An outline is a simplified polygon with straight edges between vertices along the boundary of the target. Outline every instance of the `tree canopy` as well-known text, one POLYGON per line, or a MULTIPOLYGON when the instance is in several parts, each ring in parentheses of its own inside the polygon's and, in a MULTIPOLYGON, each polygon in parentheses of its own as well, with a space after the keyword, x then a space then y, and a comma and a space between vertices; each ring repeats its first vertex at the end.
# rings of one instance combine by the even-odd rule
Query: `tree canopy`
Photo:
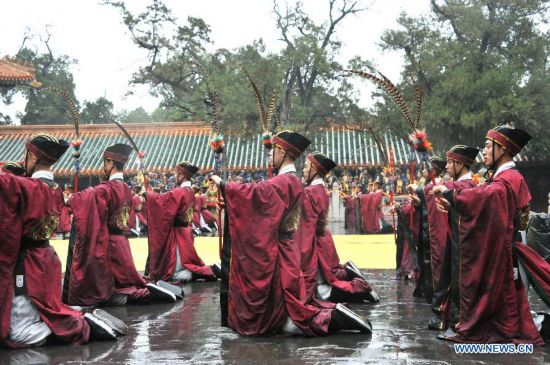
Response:
MULTIPOLYGON (((350 77, 338 70, 345 68, 374 71, 369 60, 354 58, 342 64, 336 60, 342 46, 338 38, 339 29, 351 15, 369 11, 362 0, 325 0, 326 16, 323 21, 313 21, 299 1, 285 6, 273 0, 273 22, 283 46, 279 52, 269 52, 261 38, 233 50, 212 48, 211 27, 201 18, 177 19, 162 0, 152 0, 142 12, 132 13, 122 1, 105 0, 103 4, 117 10, 135 46, 147 52, 146 59, 129 80, 130 85, 146 85, 161 101, 157 109, 149 115, 145 110, 118 111, 119 120, 130 122, 145 121, 210 120, 212 103, 206 89, 206 82, 219 94, 225 129, 244 135, 252 135, 261 131, 254 93, 245 72, 253 79, 266 105, 275 89, 276 114, 284 125, 307 133, 331 123, 346 123, 369 119, 382 130, 390 129, 399 135, 409 132, 398 111, 384 92, 375 92, 376 104, 368 110, 359 106, 357 90, 353 88, 350 77)), ((529 146, 532 155, 546 156, 549 152, 550 86, 549 63, 550 34, 548 29, 549 7, 547 0, 430 0, 430 14, 414 18, 402 13, 398 20, 399 28, 386 30, 381 39, 381 50, 401 52, 405 61, 400 80, 392 80, 409 100, 413 100, 413 79, 424 89, 422 124, 439 152, 456 143, 481 146, 486 129, 498 124, 509 123, 524 128, 537 138, 529 146)), ((0 90, 3 101, 9 104, 14 93, 21 92, 29 99, 24 112, 19 116, 22 124, 49 123, 70 123, 62 98, 50 92, 36 92, 27 86, 0 90)), ((23 46, 15 58, 34 63, 39 81, 66 90, 73 99, 75 85, 69 67, 76 61, 65 55, 54 56, 48 44, 49 33, 44 53, 23 46)), ((112 102, 100 96, 94 101, 82 101, 81 119, 83 123, 107 123, 115 113, 112 102)), ((0 114, 0 124, 12 123, 10 117, 0 114)))

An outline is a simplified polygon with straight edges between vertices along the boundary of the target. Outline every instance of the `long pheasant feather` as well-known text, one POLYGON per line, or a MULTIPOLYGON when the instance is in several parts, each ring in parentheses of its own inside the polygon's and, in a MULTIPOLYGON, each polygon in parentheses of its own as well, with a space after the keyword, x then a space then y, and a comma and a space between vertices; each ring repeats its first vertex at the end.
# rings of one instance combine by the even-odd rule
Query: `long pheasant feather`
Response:
POLYGON ((383 142, 378 133, 371 125, 367 123, 366 126, 367 131, 372 135, 375 142, 384 162, 384 165, 388 165, 388 159, 385 147, 384 146, 383 142))
POLYGON ((397 108, 404 118, 411 126, 414 131, 414 124, 412 120, 409 108, 406 101, 402 95, 392 82, 380 73, 381 78, 366 72, 349 69, 343 71, 349 72, 367 79, 376 84, 380 88, 386 91, 397 108))
POLYGON ((277 96, 277 92, 275 88, 274 88, 271 96, 267 111, 266 120, 266 129, 267 131, 271 131, 273 124, 276 112, 277 96))
POLYGON ((415 129, 419 128, 421 118, 423 90, 422 86, 418 83, 414 82, 414 79, 413 81, 415 92, 416 113, 415 129))
POLYGON ((260 91, 250 75, 243 66, 243 70, 253 89, 255 95, 257 111, 263 131, 265 132, 269 131, 268 126, 268 121, 266 112, 264 106, 260 91))

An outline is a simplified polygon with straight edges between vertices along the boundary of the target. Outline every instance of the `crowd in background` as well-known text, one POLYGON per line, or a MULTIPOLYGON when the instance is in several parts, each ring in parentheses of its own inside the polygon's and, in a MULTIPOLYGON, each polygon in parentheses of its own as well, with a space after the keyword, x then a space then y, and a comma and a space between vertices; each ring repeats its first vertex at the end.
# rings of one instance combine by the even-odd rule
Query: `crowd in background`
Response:
MULTIPOLYGON (((358 186, 361 191, 366 192, 368 184, 377 181, 381 183, 384 192, 389 193, 393 190, 394 194, 407 194, 406 188, 408 184, 413 183, 423 187, 429 178, 429 172, 424 168, 416 167, 414 179, 411 182, 409 166, 402 167, 396 167, 393 175, 386 174, 383 168, 377 167, 349 169, 338 169, 327 176, 326 180, 329 190, 333 190, 335 184, 338 184, 341 191, 348 192, 358 186)), ((174 173, 165 173, 147 172, 149 186, 158 192, 166 192, 176 187, 176 181, 174 173)), ((259 182, 267 179, 268 174, 266 170, 242 171, 232 171, 226 173, 226 180, 230 182, 259 182)), ((209 186, 209 173, 198 172, 192 179, 192 184, 200 188, 209 186)), ((128 182, 131 187, 141 184, 136 175, 129 178, 128 182)))

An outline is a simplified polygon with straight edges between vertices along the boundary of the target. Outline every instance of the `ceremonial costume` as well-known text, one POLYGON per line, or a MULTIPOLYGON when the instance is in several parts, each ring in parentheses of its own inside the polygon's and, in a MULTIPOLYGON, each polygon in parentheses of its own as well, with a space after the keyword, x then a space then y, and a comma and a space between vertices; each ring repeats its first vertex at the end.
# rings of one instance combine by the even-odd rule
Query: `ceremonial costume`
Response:
POLYGON ((383 217, 381 210, 382 202, 383 195, 384 195, 382 191, 378 191, 374 192, 371 192, 367 194, 360 194, 359 199, 361 208, 362 220, 362 233, 379 233, 382 229, 382 225, 381 220, 383 217))
MULTIPOLYGON (((226 206, 231 246, 224 242, 224 258, 231 257, 222 261, 223 271, 228 270, 229 275, 223 278, 228 288, 228 297, 224 298, 224 282, 221 291, 222 318, 227 313, 228 327, 243 335, 266 335, 284 333, 314 336, 326 335, 330 332, 342 329, 353 329, 370 333, 371 326, 348 309, 339 304, 333 309, 326 309, 306 304, 305 284, 301 273, 300 258, 300 248, 294 238, 299 221, 302 206, 303 190, 294 165, 289 163, 282 167, 282 156, 279 166, 274 166, 278 171, 278 175, 266 181, 243 184, 220 182, 226 206)), ((284 158, 295 160, 311 142, 304 137, 291 131, 282 131, 273 137, 272 144, 277 151, 272 150, 274 158, 281 150, 287 153, 284 158)))
MULTIPOLYGON (((428 192, 434 187, 430 185, 418 192, 421 200, 425 200, 428 213, 428 221, 431 250, 431 264, 433 291, 432 311, 433 315, 428 328, 441 330, 445 329, 448 321, 454 326, 458 320, 459 293, 458 284, 458 278, 459 274, 458 267, 459 249, 458 230, 459 217, 453 208, 447 214, 439 211, 436 205, 436 198, 428 192)), ((452 175, 455 180, 443 183, 448 189, 467 188, 477 186, 472 180, 470 168, 479 153, 479 149, 461 145, 457 145, 450 149, 446 155, 447 162, 452 164, 453 168, 452 175), (468 172, 460 176, 455 167, 457 163, 461 163, 468 172)))
MULTIPOLYGON (((109 172, 109 180, 80 192, 73 194, 69 202, 73 212, 73 228, 67 261, 66 280, 68 284, 67 302, 72 305, 120 305, 139 302, 144 304, 152 299, 174 303, 177 297, 154 284, 147 284, 136 269, 127 236, 130 230, 129 224, 132 201, 131 191, 124 181, 122 172, 113 173, 109 172)), ((124 166, 132 150, 129 145, 117 144, 107 148, 103 156, 105 161, 114 161, 124 166)))
POLYGON ((414 207, 408 200, 400 206, 396 208, 397 222, 398 220, 396 236, 397 243, 396 260, 396 276, 399 278, 404 278, 408 280, 416 280, 418 273, 418 268, 417 249, 416 245, 419 233, 418 228, 420 220, 420 214, 415 212, 414 207))
MULTIPOLYGON (((460 253, 459 262, 459 272, 460 306, 459 321, 455 328, 456 333, 449 333, 445 338, 456 342, 479 343, 499 343, 503 342, 530 343, 539 346, 544 344, 529 309, 526 291, 519 274, 517 256, 518 247, 522 245, 519 230, 525 229, 531 196, 522 175, 516 170, 514 162, 512 161, 500 165, 486 184, 471 188, 461 188, 446 191, 444 195, 460 217, 459 226, 460 253)), ((496 144, 500 145, 513 156, 517 154, 531 138, 527 133, 519 129, 507 127, 498 127, 487 132, 487 140, 492 142, 493 164, 492 169, 496 165, 494 154, 496 144)))
POLYGON ((414 296, 419 297, 425 297, 427 303, 432 303, 434 286, 432 276, 432 257, 431 234, 436 239, 434 256, 437 265, 441 259, 443 246, 440 237, 447 234, 445 218, 436 212, 435 202, 427 193, 433 188, 434 184, 439 184, 441 181, 440 176, 445 170, 446 161, 437 156, 433 156, 428 160, 431 167, 426 185, 417 189, 416 194, 420 200, 420 205, 415 208, 420 217, 418 230, 417 253, 417 266, 419 269, 419 275, 414 292, 414 296), (429 220, 430 214, 432 214, 433 224, 430 224, 429 220), (427 198, 429 201, 429 210, 427 198))
POLYGON ((327 222, 329 203, 328 192, 322 179, 331 169, 335 167, 336 163, 323 154, 316 152, 307 156, 307 160, 315 167, 320 177, 308 182, 309 175, 304 177, 309 185, 304 188, 304 196, 300 221, 295 237, 296 242, 300 245, 301 257, 301 266, 305 282, 308 301, 312 301, 314 297, 334 302, 360 302, 367 300, 375 302, 379 301, 377 294, 373 291, 359 270, 348 263, 349 268, 345 277, 338 278, 335 274, 334 265, 334 258, 338 259, 332 235, 326 226, 327 222))
MULTIPOLYGON (((151 212, 159 212, 159 214, 151 214, 149 218, 149 233, 148 237, 149 247, 149 275, 154 281, 161 280, 168 280, 182 283, 198 279, 216 280, 217 278, 213 271, 212 267, 205 265, 198 255, 195 249, 192 228, 192 224, 195 201, 195 196, 191 186, 191 182, 187 179, 179 187, 162 194, 152 192, 146 193, 146 202, 147 210, 151 212)), ((198 171, 198 167, 186 162, 181 162, 176 167, 177 171, 189 179, 198 171)))
MULTIPOLYGON (((32 178, 18 177, 12 174, 0 173, 0 233, 0 333, 0 343, 5 346, 14 347, 38 346, 47 343, 81 344, 87 342, 91 337, 99 339, 116 339, 117 335, 111 326, 90 312, 85 315, 61 302, 61 264, 54 248, 49 245, 49 238, 58 225, 63 203, 63 194, 53 179, 53 173, 45 169, 37 169, 37 166, 50 166, 60 158, 70 145, 65 141, 56 139, 48 135, 38 135, 28 142, 26 146, 27 151, 26 166, 29 159, 29 151, 37 159, 34 166, 27 169, 32 178)), ((110 317, 118 322, 121 333, 125 331, 125 325, 115 318, 110 317)))

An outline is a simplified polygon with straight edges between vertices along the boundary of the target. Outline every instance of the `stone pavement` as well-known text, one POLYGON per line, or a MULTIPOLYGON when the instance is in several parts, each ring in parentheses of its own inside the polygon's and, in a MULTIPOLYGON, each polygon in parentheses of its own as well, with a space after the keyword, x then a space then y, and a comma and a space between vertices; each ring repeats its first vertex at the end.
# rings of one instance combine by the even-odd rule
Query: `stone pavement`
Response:
MULTIPOLYGON (((114 307, 106 309, 129 324, 129 335, 116 342, 98 342, 80 346, 55 346, 18 350, 0 350, 0 364, 105 364, 288 364, 445 364, 550 364, 550 347, 535 348, 533 354, 503 355, 456 355, 452 344, 436 340, 436 332, 427 329, 426 324, 429 317, 429 305, 412 297, 413 285, 393 279, 394 270, 370 270, 367 277, 383 300, 380 304, 356 304, 351 308, 370 319, 374 328, 372 336, 357 334, 343 333, 321 338, 281 337, 275 338, 244 338, 219 325, 219 291, 217 283, 193 283, 185 286, 186 298, 174 305, 161 304, 145 306, 114 307)), ((545 305, 537 298, 533 298, 535 309, 543 309, 545 305)))

